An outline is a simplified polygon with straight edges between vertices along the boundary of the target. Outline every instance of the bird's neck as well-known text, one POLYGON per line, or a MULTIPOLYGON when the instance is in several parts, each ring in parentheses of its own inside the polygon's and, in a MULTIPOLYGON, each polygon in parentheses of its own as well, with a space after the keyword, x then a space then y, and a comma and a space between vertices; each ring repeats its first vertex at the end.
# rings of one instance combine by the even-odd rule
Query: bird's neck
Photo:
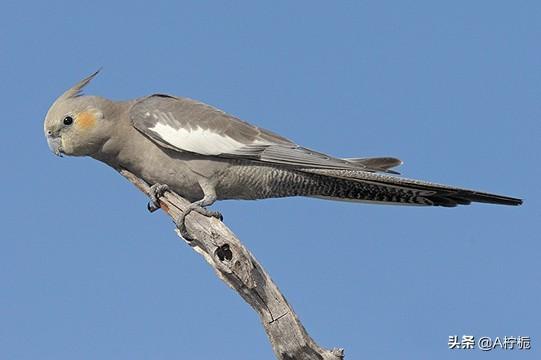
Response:
POLYGON ((111 124, 111 128, 109 132, 109 136, 102 145, 100 151, 90 156, 118 170, 122 165, 119 161, 120 155, 126 148, 130 141, 130 135, 135 130, 131 125, 128 114, 129 109, 132 105, 131 102, 120 102, 115 104, 113 113, 107 115, 112 119, 116 119, 111 124))

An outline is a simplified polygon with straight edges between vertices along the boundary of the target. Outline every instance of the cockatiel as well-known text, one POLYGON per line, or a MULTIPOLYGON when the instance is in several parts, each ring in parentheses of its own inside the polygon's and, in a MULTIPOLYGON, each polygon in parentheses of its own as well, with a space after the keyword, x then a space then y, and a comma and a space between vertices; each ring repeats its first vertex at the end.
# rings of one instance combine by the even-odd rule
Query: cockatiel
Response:
POLYGON ((157 200, 168 188, 192 202, 189 208, 176 223, 185 238, 190 237, 184 226, 184 217, 192 210, 208 216, 222 217, 219 213, 205 209, 217 200, 232 199, 260 199, 293 196, 306 196, 334 200, 345 200, 373 203, 451 207, 477 202, 508 205, 521 205, 520 199, 399 177, 390 169, 403 163, 395 158, 337 158, 300 146, 286 138, 238 119, 206 104, 186 98, 157 94, 127 101, 115 102, 98 96, 83 96, 81 90, 99 73, 96 72, 78 83, 61 95, 51 106, 45 118, 44 129, 50 149, 57 155, 90 156, 118 170, 126 169, 152 185, 152 194, 149 209, 154 210, 159 206, 157 200))

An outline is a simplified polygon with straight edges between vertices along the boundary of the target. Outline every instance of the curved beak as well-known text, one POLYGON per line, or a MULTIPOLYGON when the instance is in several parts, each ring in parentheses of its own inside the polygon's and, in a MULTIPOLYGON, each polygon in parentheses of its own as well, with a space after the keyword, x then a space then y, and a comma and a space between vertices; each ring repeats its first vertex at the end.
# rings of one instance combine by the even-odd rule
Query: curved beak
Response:
POLYGON ((62 157, 62 153, 63 153, 61 145, 61 138, 57 136, 58 137, 54 137, 49 135, 45 138, 47 138, 47 142, 50 149, 55 155, 62 157))

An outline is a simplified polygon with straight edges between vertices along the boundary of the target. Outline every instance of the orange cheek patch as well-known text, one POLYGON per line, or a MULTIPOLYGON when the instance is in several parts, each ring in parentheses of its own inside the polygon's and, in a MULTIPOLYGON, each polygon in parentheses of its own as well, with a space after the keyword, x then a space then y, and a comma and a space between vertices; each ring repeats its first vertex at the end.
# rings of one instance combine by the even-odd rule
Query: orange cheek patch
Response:
POLYGON ((96 120, 96 118, 94 114, 90 112, 81 112, 77 117, 77 118, 76 122, 79 127, 83 129, 88 129, 92 128, 95 124, 96 120))

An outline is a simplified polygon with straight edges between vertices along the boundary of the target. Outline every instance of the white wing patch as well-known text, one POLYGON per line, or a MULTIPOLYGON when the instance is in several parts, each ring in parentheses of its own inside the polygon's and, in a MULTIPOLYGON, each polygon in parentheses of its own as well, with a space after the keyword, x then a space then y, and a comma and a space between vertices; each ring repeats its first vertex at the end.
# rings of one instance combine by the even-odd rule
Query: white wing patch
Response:
POLYGON ((246 145, 229 137, 218 134, 210 130, 206 130, 199 128, 191 131, 183 128, 176 129, 166 124, 158 122, 155 126, 148 129, 155 132, 166 142, 179 149, 204 155, 216 155, 230 153, 235 153, 236 150, 243 148, 246 145))

